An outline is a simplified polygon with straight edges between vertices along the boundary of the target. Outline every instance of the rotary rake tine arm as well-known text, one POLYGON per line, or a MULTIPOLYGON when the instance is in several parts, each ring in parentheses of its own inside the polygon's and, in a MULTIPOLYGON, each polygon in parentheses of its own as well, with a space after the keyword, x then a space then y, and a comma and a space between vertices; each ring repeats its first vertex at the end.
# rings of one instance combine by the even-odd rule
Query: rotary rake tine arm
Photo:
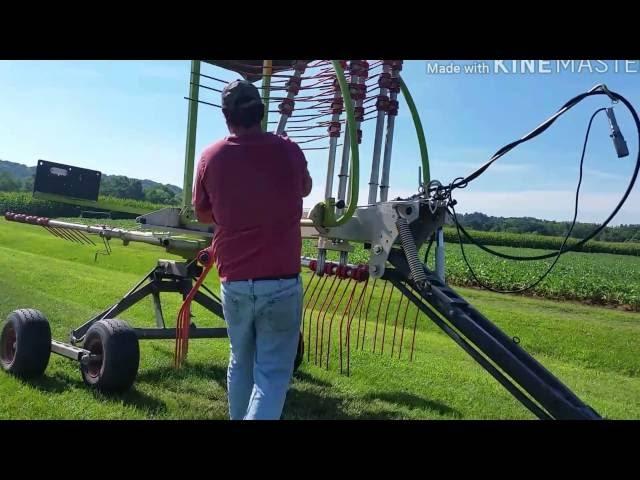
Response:
POLYGON ((326 369, 330 369, 331 355, 339 354, 340 373, 350 374, 351 342, 351 334, 356 333, 356 349, 365 349, 367 323, 372 322, 376 323, 372 341, 372 353, 384 354, 386 343, 390 343, 390 358, 401 358, 408 311, 410 302, 404 298, 401 291, 396 292, 396 286, 391 282, 384 280, 381 288, 377 288, 378 277, 370 283, 367 265, 341 265, 327 261, 321 274, 317 274, 317 261, 303 258, 303 264, 311 269, 312 274, 304 290, 305 300, 302 318, 303 330, 306 334, 307 345, 311 347, 313 339, 313 348, 307 348, 307 360, 310 361, 312 349, 314 354, 314 364, 326 369), (393 335, 386 337, 386 329, 393 327, 393 335), (334 347, 333 335, 337 335, 338 347, 334 347), (357 329, 352 329, 356 315, 358 323, 357 329))
POLYGON ((373 353, 375 353, 375 350, 377 339, 378 326, 379 322, 381 308, 384 300, 384 296, 387 288, 387 282, 385 282, 383 286, 382 294, 381 295, 376 316, 376 322, 373 341, 373 353))
MULTIPOLYGON (((350 372, 350 338, 351 326, 352 322, 357 310, 358 306, 362 306, 362 301, 366 293, 368 285, 368 279, 367 279, 359 296, 357 302, 356 306, 353 310, 352 316, 348 319, 347 324, 346 342, 347 356, 346 364, 347 376, 350 372)), ((341 374, 343 370, 342 355, 342 344, 341 342, 340 357, 340 368, 341 374)), ((342 330, 341 332, 341 338, 342 336, 342 330)))
POLYGON ((440 328, 448 335, 502 385, 520 402, 540 419, 551 419, 552 417, 535 403, 526 395, 510 380, 480 353, 476 349, 445 322, 434 312, 427 307, 419 296, 419 292, 404 285, 400 279, 396 279, 397 288, 403 292, 411 301, 420 306, 417 310, 416 321, 419 313, 423 309, 424 313, 440 328))
MULTIPOLYGON (((366 321, 373 296, 378 279, 375 278, 373 283, 365 311, 364 317, 363 328, 362 341, 362 345, 361 349, 364 349, 364 344, 366 337, 366 327, 367 323, 366 321)), ((358 333, 356 349, 358 348, 358 344, 360 332, 360 323, 361 319, 359 316, 358 323, 358 333)))
POLYGON ((65 225, 73 225, 62 222, 57 222, 45 217, 34 216, 23 214, 18 214, 11 212, 5 212, 5 219, 9 221, 14 221, 20 223, 24 223, 41 226, 50 233, 59 238, 75 243, 82 244, 92 242, 84 235, 80 232, 76 232, 71 229, 66 227, 65 225))
MULTIPOLYGON (((345 315, 348 315, 354 296, 355 291, 357 287, 357 283, 353 281, 353 287, 350 294, 346 305, 341 318, 339 327, 340 335, 339 348, 340 346, 340 354, 341 370, 342 368, 342 338, 343 324, 345 315)), ((331 318, 328 329, 329 331, 327 346, 327 358, 326 367, 328 370, 329 366, 330 349, 331 341, 331 334, 333 322, 337 308, 331 318)), ((346 287, 343 293, 340 301, 337 306, 339 306, 343 297, 349 289, 350 284, 352 280, 348 278, 346 287)))
MULTIPOLYGON (((392 298, 393 298, 394 288, 392 287, 390 291, 390 292, 385 311, 385 315, 384 319, 383 330, 381 340, 381 349, 380 354, 382 355, 384 352, 384 344, 386 333, 387 324, 388 316, 392 298)), ((374 348, 375 350, 375 345, 374 348)))
POLYGON ((435 274, 423 266, 426 282, 425 287, 417 286, 411 276, 411 270, 402 251, 394 249, 389 257, 390 263, 395 267, 386 270, 383 278, 390 281, 452 338, 524 405, 540 418, 573 419, 597 419, 601 417, 594 410, 580 400, 575 394, 511 339, 438 278, 435 274), (418 295, 412 294, 404 284, 409 285, 418 295), (438 314, 445 318, 446 322, 441 319, 438 314))
MULTIPOLYGON (((101 237, 105 251, 95 253, 94 261, 99 254, 108 255, 112 252, 108 242, 113 239, 121 240, 125 246, 131 242, 144 243, 165 249, 170 253, 174 253, 186 258, 194 258, 199 252, 210 244, 210 240, 205 234, 202 238, 200 230, 185 230, 190 233, 197 233, 200 238, 187 238, 176 236, 172 236, 171 232, 175 230, 170 227, 168 232, 160 233, 154 233, 150 231, 125 230, 120 228, 113 228, 106 225, 89 225, 73 223, 42 217, 6 212, 5 220, 41 226, 54 236, 71 242, 96 246, 96 243, 88 235, 96 235, 101 237)), ((182 233, 185 229, 177 229, 182 233)))
MULTIPOLYGON (((329 288, 330 293, 321 306, 316 325, 315 353, 317 361, 318 351, 318 341, 320 341, 320 357, 319 364, 322 365, 322 353, 324 330, 325 320, 334 299, 344 279, 342 278, 335 277, 329 288), (333 287, 337 279, 339 280, 335 289, 333 287), (320 313, 322 313, 322 320, 320 323, 320 313)), ((335 309, 334 314, 335 316, 335 309)))
MULTIPOLYGON (((328 278, 328 276, 324 276, 324 277, 318 280, 315 285, 313 290, 311 291, 311 295, 310 299, 306 303, 303 318, 304 323, 307 311, 309 311, 309 315, 308 336, 307 345, 310 346, 311 344, 312 325, 313 319, 313 312, 316 305, 317 304, 328 278), (320 289, 318 293, 314 299, 313 294, 316 290, 319 285, 320 289)), ((307 347, 307 361, 311 360, 310 359, 310 347, 307 347)), ((318 278, 316 275, 312 278, 318 278)))
POLYGON ((302 265, 309 267, 313 273, 309 282, 305 288, 305 303, 302 322, 307 331, 307 360, 310 361, 312 337, 315 330, 314 347, 314 364, 329 368, 331 353, 332 337, 334 330, 335 320, 340 317, 337 327, 341 373, 344 369, 344 347, 350 348, 350 340, 351 324, 361 304, 367 289, 369 275, 367 265, 343 265, 331 262, 324 262, 324 268, 321 274, 316 274, 318 264, 316 260, 303 257, 302 265), (359 284, 363 284, 361 291, 357 294, 359 284), (312 326, 315 320, 315 329, 312 326))
MULTIPOLYGON (((329 285, 328 292, 320 305, 316 319, 315 338, 314 363, 317 363, 318 353, 318 345, 320 322, 320 315, 326 316, 325 306, 328 300, 334 296, 337 290, 333 288, 337 280, 337 277, 333 277, 329 285)), ((313 312, 311 312, 311 318, 313 318, 313 312)), ((310 325, 310 332, 312 329, 310 325)))

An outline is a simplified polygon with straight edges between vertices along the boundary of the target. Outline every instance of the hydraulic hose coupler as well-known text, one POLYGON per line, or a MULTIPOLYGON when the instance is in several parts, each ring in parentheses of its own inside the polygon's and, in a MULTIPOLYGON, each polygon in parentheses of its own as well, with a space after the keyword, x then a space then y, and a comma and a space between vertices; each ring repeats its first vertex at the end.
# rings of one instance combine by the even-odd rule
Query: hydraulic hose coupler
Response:
POLYGON ((203 265, 207 266, 210 264, 212 260, 212 256, 208 249, 202 249, 204 250, 200 251, 197 258, 199 262, 203 265))
POLYGON ((616 152, 618 158, 622 158, 628 156, 629 154, 628 148, 625 140, 618 126, 613 108, 609 107, 610 108, 606 108, 606 112, 609 122, 611 130, 610 138, 612 138, 616 152))

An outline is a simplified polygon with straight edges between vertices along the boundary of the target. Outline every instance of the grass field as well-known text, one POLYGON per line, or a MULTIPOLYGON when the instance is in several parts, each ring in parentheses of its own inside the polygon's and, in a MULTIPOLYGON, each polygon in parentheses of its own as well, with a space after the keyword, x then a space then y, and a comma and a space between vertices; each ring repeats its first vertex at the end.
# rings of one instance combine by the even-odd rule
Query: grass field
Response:
MULTIPOLYGON (((416 337, 416 355, 412 363, 364 351, 352 352, 351 377, 339 374, 334 367, 329 371, 305 362, 296 376, 285 407, 285 419, 529 419, 533 416, 432 324, 421 317, 416 337)), ((511 336, 519 336, 524 347, 602 415, 608 418, 640 419, 640 314, 631 312, 531 298, 502 295, 460 287, 460 293, 511 336)), ((133 390, 121 396, 105 397, 85 389, 76 364, 53 354, 44 378, 28 383, 0 373, 0 418, 27 419, 224 419, 228 415, 225 382, 228 345, 226 340, 192 340, 187 367, 177 372, 172 365, 173 341, 141 342, 141 367, 133 390)), ((112 255, 93 260, 94 248, 76 246, 54 238, 41 228, 0 221, 0 315, 4 317, 15 308, 30 307, 42 310, 49 318, 55 339, 66 340, 71 330, 120 297, 153 267, 158 257, 171 258, 154 247, 136 244, 125 247, 114 241, 112 255)), ((130 310, 122 317, 138 326, 154 326, 149 301, 130 310)), ((195 306, 194 311, 199 326, 222 325, 195 306)), ((179 307, 178 297, 164 297, 166 317, 170 319, 179 307)), ((206 281, 211 288, 218 289, 214 274, 206 281)))
MULTIPOLYGON (((573 300, 591 304, 612 306, 634 311, 640 311, 640 257, 634 256, 600 253, 570 252, 560 258, 551 274, 542 282, 526 293, 528 295, 561 300, 573 300)), ((529 285, 544 273, 553 260, 518 262, 498 258, 485 252, 473 245, 465 245, 465 252, 468 260, 482 284, 498 290, 516 290, 529 285)), ((480 286, 470 273, 457 243, 446 243, 446 262, 447 280, 451 285, 476 287, 480 286)), ((549 250, 495 246, 495 250, 512 255, 529 256, 553 252, 549 250)), ((356 244, 354 250, 350 256, 350 263, 367 262, 369 252, 356 244)), ((135 229, 140 227, 133 220, 110 220, 105 222, 115 227, 135 229)), ((316 241, 306 240, 303 247, 303 254, 314 257, 316 250, 316 241)), ((100 220, 70 218, 62 219, 74 223, 82 222, 92 224, 104 222, 100 220)), ((435 248, 432 247, 428 261, 432 268, 435 263, 435 248)), ((426 247, 420 250, 420 258, 424 258, 426 247)), ((329 252, 330 258, 337 259, 337 254, 329 252)), ((494 237, 502 235, 493 233, 494 237)))
MULTIPOLYGON (((640 311, 640 257, 598 253, 569 252, 563 255, 558 261, 553 271, 539 284, 525 294, 547 298, 565 300, 574 300, 599 305, 608 305, 636 311, 640 311)), ((482 284, 498 290, 516 290, 530 285, 544 273, 553 260, 519 262, 501 259, 487 253, 472 245, 465 245, 465 253, 469 262, 482 284)), ((478 287, 479 285, 470 273, 462 255, 458 244, 446 244, 446 263, 447 281, 453 285, 478 287)), ((552 252, 548 250, 506 247, 494 247, 495 250, 512 255, 529 256, 552 252)), ((367 262, 368 252, 357 246, 349 259, 353 262, 367 262)), ((307 241, 304 248, 305 254, 315 256, 315 242, 307 241)), ((435 263, 435 248, 431 248, 428 264, 433 270, 435 263)), ((420 250, 420 258, 424 258, 425 246, 420 250)))

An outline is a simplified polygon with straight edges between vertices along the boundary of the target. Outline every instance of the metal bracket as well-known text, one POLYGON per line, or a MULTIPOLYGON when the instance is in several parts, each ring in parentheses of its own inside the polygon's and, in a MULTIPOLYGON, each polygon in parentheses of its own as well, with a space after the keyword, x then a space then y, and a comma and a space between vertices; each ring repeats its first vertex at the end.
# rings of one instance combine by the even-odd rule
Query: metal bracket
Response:
POLYGON ((213 234, 213 226, 194 222, 193 213, 191 209, 181 209, 177 207, 169 207, 136 217, 136 221, 141 225, 141 229, 146 230, 156 230, 160 228, 164 231, 179 234, 196 234, 211 238, 213 234))
POLYGON ((353 251, 354 247, 346 240, 332 240, 325 237, 319 237, 318 242, 318 249, 322 249, 336 251, 345 252, 349 253, 353 251))
POLYGON ((369 272, 371 277, 376 278, 380 278, 384 273, 388 257, 394 244, 398 238, 399 232, 396 223, 398 215, 402 215, 410 223, 414 221, 418 218, 420 207, 419 201, 412 201, 408 202, 391 202, 380 204, 382 215, 374 216, 373 219, 382 223, 378 227, 379 237, 376 239, 378 243, 373 242, 369 262, 369 272))
MULTIPOLYGON (((399 214, 406 219, 410 226, 419 221, 415 234, 415 240, 418 247, 434 230, 444 222, 444 206, 437 205, 435 213, 427 204, 425 199, 418 198, 407 200, 397 200, 358 207, 352 218, 343 225, 324 229, 314 225, 319 234, 315 237, 308 238, 319 238, 319 248, 346 251, 351 251, 344 248, 335 248, 334 240, 341 240, 345 242, 354 242, 372 245, 369 261, 369 275, 374 278, 380 278, 384 273, 388 256, 399 237, 396 221, 399 214)), ((318 207, 312 210, 308 217, 320 216, 323 209, 318 207)))
POLYGON ((339 239, 371 244, 371 252, 369 262, 369 273, 374 278, 379 278, 384 274, 385 266, 389 253, 398 237, 398 231, 395 223, 399 210, 406 217, 409 224, 419 218, 420 200, 411 200, 409 201, 392 201, 358 208, 352 218, 344 225, 328 229, 326 238, 334 240, 339 239))

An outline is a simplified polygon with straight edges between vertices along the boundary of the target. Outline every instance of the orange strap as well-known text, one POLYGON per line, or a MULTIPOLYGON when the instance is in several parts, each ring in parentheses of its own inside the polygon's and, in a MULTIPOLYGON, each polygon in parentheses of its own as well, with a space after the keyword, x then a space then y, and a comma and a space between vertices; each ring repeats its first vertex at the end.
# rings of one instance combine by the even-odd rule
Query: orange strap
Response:
POLYGON ((176 339, 174 361, 175 367, 179 368, 184 364, 188 351, 189 334, 191 315, 191 305, 192 301, 213 265, 208 252, 204 249, 198 256, 198 260, 205 265, 203 271, 190 291, 184 300, 181 308, 178 314, 176 326, 176 339))

